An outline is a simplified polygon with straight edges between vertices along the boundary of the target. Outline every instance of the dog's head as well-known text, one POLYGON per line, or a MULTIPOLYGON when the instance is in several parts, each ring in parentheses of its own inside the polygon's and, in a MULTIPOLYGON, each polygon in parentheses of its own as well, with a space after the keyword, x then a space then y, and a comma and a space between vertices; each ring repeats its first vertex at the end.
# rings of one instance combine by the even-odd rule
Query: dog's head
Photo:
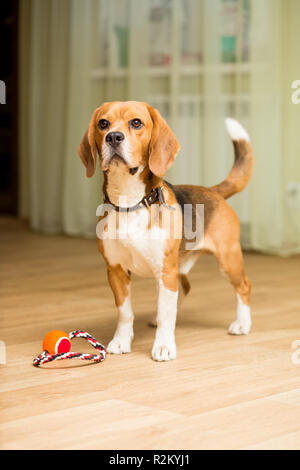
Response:
POLYGON ((103 171, 108 170, 110 165, 121 161, 128 166, 128 170, 133 174, 141 166, 148 166, 152 173, 159 177, 163 177, 168 169, 172 164, 179 150, 179 144, 174 134, 156 109, 142 102, 128 101, 130 102, 115 102, 105 103, 94 111, 87 130, 79 146, 79 155, 86 168, 88 178, 94 175, 95 170, 97 153, 100 157, 100 166, 103 171))

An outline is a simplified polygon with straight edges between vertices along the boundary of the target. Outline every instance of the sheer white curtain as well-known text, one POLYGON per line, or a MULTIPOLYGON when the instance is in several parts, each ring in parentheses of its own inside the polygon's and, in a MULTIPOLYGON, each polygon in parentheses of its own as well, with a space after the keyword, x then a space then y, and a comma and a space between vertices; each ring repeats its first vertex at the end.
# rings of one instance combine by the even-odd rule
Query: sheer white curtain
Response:
POLYGON ((63 232, 72 235, 95 236, 96 208, 101 201, 101 177, 99 169, 93 179, 87 181, 78 155, 77 148, 86 129, 93 109, 99 105, 104 97, 98 95, 91 77, 93 67, 97 59, 100 46, 97 33, 99 13, 97 1, 65 0, 20 0, 20 7, 20 94, 21 98, 20 115, 20 146, 19 150, 21 163, 20 212, 21 217, 29 217, 32 228, 48 233, 63 232))
POLYGON ((181 151, 167 176, 170 182, 213 185, 225 178, 233 162, 233 151, 224 126, 224 118, 229 115, 238 118, 247 128, 252 138, 256 160, 254 175, 248 187, 229 201, 237 212, 241 221, 241 236, 244 247, 286 255, 300 251, 300 226, 296 187, 300 180, 299 138, 300 105, 291 104, 292 82, 300 77, 300 62, 297 47, 300 28, 300 2, 294 0, 85 0, 21 0, 21 42, 22 46, 21 69, 24 79, 21 83, 21 159, 22 163, 21 214, 30 217, 33 228, 49 232, 62 231, 68 234, 94 236, 96 219, 95 210, 101 199, 102 178, 100 172, 88 181, 77 153, 77 147, 87 126, 92 110, 104 101, 134 99, 147 101, 158 108, 173 128, 181 144, 181 151))
POLYGON ((252 179, 251 204, 251 246, 264 251, 286 255, 300 252, 300 212, 296 193, 289 191, 290 183, 300 183, 300 161, 299 157, 300 143, 299 133, 300 117, 300 108, 293 104, 291 98, 293 81, 300 76, 300 54, 298 49, 300 21, 300 2, 293 0, 284 1, 280 0, 264 1, 252 0, 253 7, 252 20, 252 37, 254 37, 252 48, 251 101, 251 128, 256 158, 255 172, 252 179))
POLYGON ((53 232, 57 231, 61 227, 62 213, 63 183, 65 159, 64 154, 64 139, 66 123, 66 98, 69 69, 68 59, 69 35, 66 19, 70 16, 70 7, 69 2, 62 2, 55 0, 50 3, 44 0, 22 0, 20 4, 20 138, 21 187, 20 208, 21 215, 29 216, 33 228, 53 232))

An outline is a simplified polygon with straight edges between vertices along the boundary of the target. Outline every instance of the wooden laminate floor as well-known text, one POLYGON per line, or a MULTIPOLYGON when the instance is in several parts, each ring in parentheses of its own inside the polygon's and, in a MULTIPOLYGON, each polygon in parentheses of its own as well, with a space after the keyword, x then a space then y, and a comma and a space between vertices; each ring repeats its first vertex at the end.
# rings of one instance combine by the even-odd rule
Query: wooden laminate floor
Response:
MULTIPOLYGON (((282 258, 257 254, 245 254, 245 262, 248 275, 252 282, 253 332, 248 336, 234 337, 227 334, 227 328, 235 315, 235 296, 230 285, 220 274, 213 257, 203 256, 190 275, 192 289, 179 314, 176 331, 178 360, 159 364, 151 360, 150 355, 155 331, 146 325, 154 313, 156 304, 154 280, 133 278, 133 304, 136 316, 133 353, 120 356, 109 356, 101 365, 72 361, 53 363, 38 369, 32 366, 32 358, 41 352, 43 336, 51 329, 61 329, 68 332, 78 328, 86 330, 106 345, 111 338, 116 324, 116 312, 106 278, 105 268, 94 241, 55 236, 51 237, 30 232, 23 224, 12 219, 2 219, 0 223, 1 237, 1 325, 0 340, 6 344, 6 365, 0 365, 1 382, 0 445, 2 449, 263 449, 300 449, 300 352, 292 349, 292 343, 300 338, 300 257, 282 258)), ((92 351, 91 347, 83 340, 73 340, 73 350, 92 351)))

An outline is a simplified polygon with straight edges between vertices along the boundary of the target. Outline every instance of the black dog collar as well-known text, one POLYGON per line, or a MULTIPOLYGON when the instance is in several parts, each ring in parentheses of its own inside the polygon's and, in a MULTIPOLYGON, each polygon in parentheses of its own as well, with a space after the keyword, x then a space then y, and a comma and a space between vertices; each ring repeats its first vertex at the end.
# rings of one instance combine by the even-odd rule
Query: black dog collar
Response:
POLYGON ((144 207, 148 208, 153 204, 158 201, 165 207, 166 207, 171 210, 175 210, 175 208, 166 204, 163 192, 164 188, 161 186, 162 187, 157 187, 152 189, 150 193, 143 198, 140 202, 133 206, 129 207, 121 207, 114 204, 110 201, 107 195, 105 195, 104 202, 109 204, 113 206, 116 211, 121 212, 130 212, 135 211, 144 207))

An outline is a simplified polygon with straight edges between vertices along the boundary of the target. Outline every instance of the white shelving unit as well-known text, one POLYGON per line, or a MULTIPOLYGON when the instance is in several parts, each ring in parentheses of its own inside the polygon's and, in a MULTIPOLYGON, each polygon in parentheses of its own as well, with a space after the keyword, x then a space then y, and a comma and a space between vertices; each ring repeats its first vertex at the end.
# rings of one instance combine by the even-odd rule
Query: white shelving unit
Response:
MULTIPOLYGON (((252 64, 248 61, 243 44, 244 32, 243 9, 247 0, 142 0, 98 0, 100 16, 99 32, 101 48, 99 61, 91 71, 91 82, 99 91, 99 95, 105 100, 141 99, 157 107, 178 136, 185 159, 178 158, 169 173, 171 181, 176 182, 176 175, 180 175, 180 181, 195 184, 214 184, 212 177, 222 180, 232 163, 232 150, 224 129, 224 124, 217 109, 222 109, 221 114, 236 116, 247 126, 250 95, 250 82, 252 64), (228 6, 239 8, 236 17, 237 23, 235 44, 236 52, 235 60, 230 62, 222 56, 222 34, 232 34, 222 26, 222 10, 225 1, 228 6), (153 55, 151 24, 153 17, 157 20, 155 32, 159 35, 159 25, 169 31, 162 36, 169 39, 169 44, 163 44, 161 57, 166 59, 163 65, 153 55), (214 134, 215 125, 222 126, 221 136, 222 142, 218 142, 213 152, 206 136, 214 134), (211 175, 205 164, 205 158, 210 154, 216 155, 216 175, 211 175), (166 16, 160 21, 159 14, 166 16), (189 47, 194 48, 189 56, 189 47), (152 59, 158 64, 151 64, 152 59), (149 9, 158 8, 155 12, 149 9), (182 23, 184 17, 187 24, 182 23), (190 30, 192 35, 189 40, 190 30)), ((238 202, 243 217, 247 222, 247 193, 243 193, 238 202)), ((155 44, 154 50, 158 52, 159 38, 155 44)))
POLYGON ((146 100, 165 103, 169 102, 169 118, 176 128, 178 105, 182 102, 202 102, 204 82, 209 85, 212 77, 219 87, 224 88, 221 99, 222 102, 247 102, 247 91, 242 83, 251 75, 251 62, 239 60, 232 62, 222 62, 222 34, 231 34, 230 30, 234 25, 230 24, 230 11, 236 11, 236 36, 235 41, 236 55, 235 59, 243 59, 243 38, 249 36, 249 31, 245 34, 244 7, 249 0, 155 0, 140 2, 140 0, 98 0, 101 20, 99 26, 102 48, 102 67, 95 63, 95 68, 91 70, 91 79, 104 89, 110 82, 117 81, 122 90, 128 90, 128 99, 134 99, 134 88, 129 86, 133 76, 148 77, 148 95, 142 98, 146 100), (160 29, 164 29, 161 39, 169 39, 170 44, 161 44, 162 54, 170 62, 163 65, 153 65, 149 63, 153 54, 152 47, 160 47, 158 38, 153 45, 148 43, 154 40, 153 31, 159 36, 160 29), (212 16, 219 18, 218 33, 212 35, 209 26, 212 16), (207 46, 211 39, 210 34, 218 44, 212 49, 217 56, 211 60, 207 46), (145 52, 139 68, 139 59, 132 49, 137 49, 136 40, 145 52), (190 55, 196 64, 185 64, 186 55, 189 59, 189 47, 193 49, 190 55), (234 82, 234 89, 232 93, 226 87, 230 81, 234 82), (229 28, 222 25, 222 14, 229 24, 229 28), (122 57, 126 58, 125 63, 118 64, 122 57), (158 89, 164 89, 164 94, 158 89))
MULTIPOLYGON (((182 76, 199 76, 209 72, 224 74, 222 75, 227 75, 239 73, 250 73, 250 66, 249 62, 241 62, 239 63, 229 63, 210 65, 180 66, 178 73, 182 76)), ((125 78, 128 76, 129 72, 128 68, 119 68, 104 67, 92 70, 91 74, 91 78, 96 79, 103 79, 111 77, 116 78, 125 78)), ((170 66, 162 66, 160 67, 148 67, 147 73, 149 74, 149 77, 168 77, 172 74, 173 68, 170 66)))

